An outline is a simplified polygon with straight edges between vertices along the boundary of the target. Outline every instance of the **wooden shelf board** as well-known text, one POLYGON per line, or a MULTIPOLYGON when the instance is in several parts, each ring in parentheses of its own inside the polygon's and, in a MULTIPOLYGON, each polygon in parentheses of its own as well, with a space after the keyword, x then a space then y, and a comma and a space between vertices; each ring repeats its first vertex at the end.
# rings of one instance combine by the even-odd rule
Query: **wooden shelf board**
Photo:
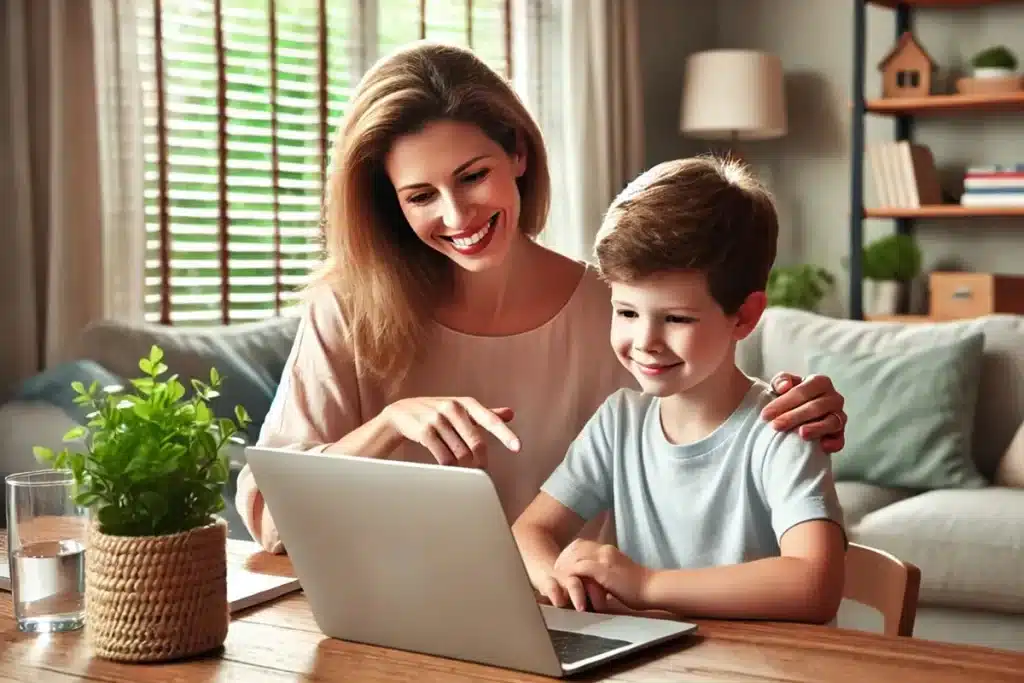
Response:
POLYGON ((885 115, 911 115, 944 114, 966 112, 1024 112, 1024 91, 988 94, 951 94, 909 98, 882 98, 867 100, 865 109, 871 113, 885 115))
POLYGON ((970 8, 987 5, 1004 4, 1008 4, 1014 2, 1018 2, 1021 0, 867 0, 867 3, 890 8, 894 8, 901 2, 909 7, 918 8, 944 8, 948 9, 963 8, 970 8))
POLYGON ((884 207, 874 208, 865 208, 864 213, 865 218, 961 218, 984 217, 1024 217, 1024 206, 1016 207, 966 207, 956 204, 934 205, 917 208, 884 207))

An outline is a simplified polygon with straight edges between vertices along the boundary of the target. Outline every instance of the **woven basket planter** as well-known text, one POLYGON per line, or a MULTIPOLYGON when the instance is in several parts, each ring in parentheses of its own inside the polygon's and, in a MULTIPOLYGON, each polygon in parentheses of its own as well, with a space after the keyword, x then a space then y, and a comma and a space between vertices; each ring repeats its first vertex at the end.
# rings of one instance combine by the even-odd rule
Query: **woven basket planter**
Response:
POLYGON ((203 527, 170 535, 150 537, 107 536, 92 524, 86 556, 86 631, 95 654, 106 659, 128 662, 147 662, 164 661, 201 654, 220 647, 226 639, 230 617, 227 600, 226 573, 226 522, 220 520, 203 527))

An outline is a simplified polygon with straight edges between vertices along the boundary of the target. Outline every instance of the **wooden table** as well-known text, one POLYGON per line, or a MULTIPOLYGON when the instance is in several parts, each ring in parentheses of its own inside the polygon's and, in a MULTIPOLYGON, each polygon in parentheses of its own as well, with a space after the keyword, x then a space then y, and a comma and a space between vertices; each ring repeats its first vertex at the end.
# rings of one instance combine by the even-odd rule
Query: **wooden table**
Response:
MULTIPOLYGON (((298 592, 236 614, 223 650, 205 657, 167 664, 124 665, 92 657, 83 631, 45 636, 22 634, 15 629, 10 593, 0 592, 0 681, 54 681, 163 682, 202 683, 208 681, 352 681, 357 683, 440 681, 546 681, 551 679, 495 668, 340 641, 323 636, 316 627, 304 595, 298 592)), ((913 683, 1024 681, 1024 654, 911 639, 900 639, 841 629, 794 624, 700 621, 698 634, 577 677, 572 680, 629 682, 686 681, 886 682, 913 683)), ((262 566, 275 575, 288 570, 287 557, 258 554, 247 561, 249 568, 262 566)))

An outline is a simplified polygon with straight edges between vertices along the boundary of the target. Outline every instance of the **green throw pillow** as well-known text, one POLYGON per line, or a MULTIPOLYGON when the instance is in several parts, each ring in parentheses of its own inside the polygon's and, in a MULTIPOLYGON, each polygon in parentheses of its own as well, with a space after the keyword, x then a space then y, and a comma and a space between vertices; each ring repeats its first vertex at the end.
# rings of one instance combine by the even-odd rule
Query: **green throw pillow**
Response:
POLYGON ((887 487, 926 490, 946 488, 973 488, 987 486, 971 458, 972 436, 981 367, 984 335, 973 334, 951 344, 910 350, 863 353, 812 351, 809 357, 809 368, 812 373, 828 375, 846 400, 844 408, 848 416, 845 447, 831 458, 835 479, 865 482, 887 487))

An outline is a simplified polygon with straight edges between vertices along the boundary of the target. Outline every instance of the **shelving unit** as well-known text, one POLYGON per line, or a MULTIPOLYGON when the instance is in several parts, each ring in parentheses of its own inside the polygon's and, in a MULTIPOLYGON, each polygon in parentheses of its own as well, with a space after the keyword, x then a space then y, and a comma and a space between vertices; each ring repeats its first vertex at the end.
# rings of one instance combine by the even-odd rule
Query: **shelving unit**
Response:
MULTIPOLYGON (((947 9, 952 10, 1013 3, 1022 4, 1023 0, 854 0, 854 44, 851 140, 851 194, 849 278, 849 309, 851 319, 863 319, 862 278, 863 220, 868 219, 893 219, 897 233, 909 234, 913 228, 913 221, 919 219, 955 219, 1024 217, 1024 207, 965 207, 958 204, 926 206, 918 208, 864 207, 864 121, 867 114, 893 117, 896 140, 912 140, 914 117, 948 117, 960 115, 1024 113, 1024 92, 992 94, 945 94, 911 98, 869 99, 865 98, 866 48, 866 14, 868 4, 891 9, 895 13, 896 39, 912 28, 913 10, 919 8, 947 9)), ((900 316, 904 320, 918 319, 922 316, 900 316)))

